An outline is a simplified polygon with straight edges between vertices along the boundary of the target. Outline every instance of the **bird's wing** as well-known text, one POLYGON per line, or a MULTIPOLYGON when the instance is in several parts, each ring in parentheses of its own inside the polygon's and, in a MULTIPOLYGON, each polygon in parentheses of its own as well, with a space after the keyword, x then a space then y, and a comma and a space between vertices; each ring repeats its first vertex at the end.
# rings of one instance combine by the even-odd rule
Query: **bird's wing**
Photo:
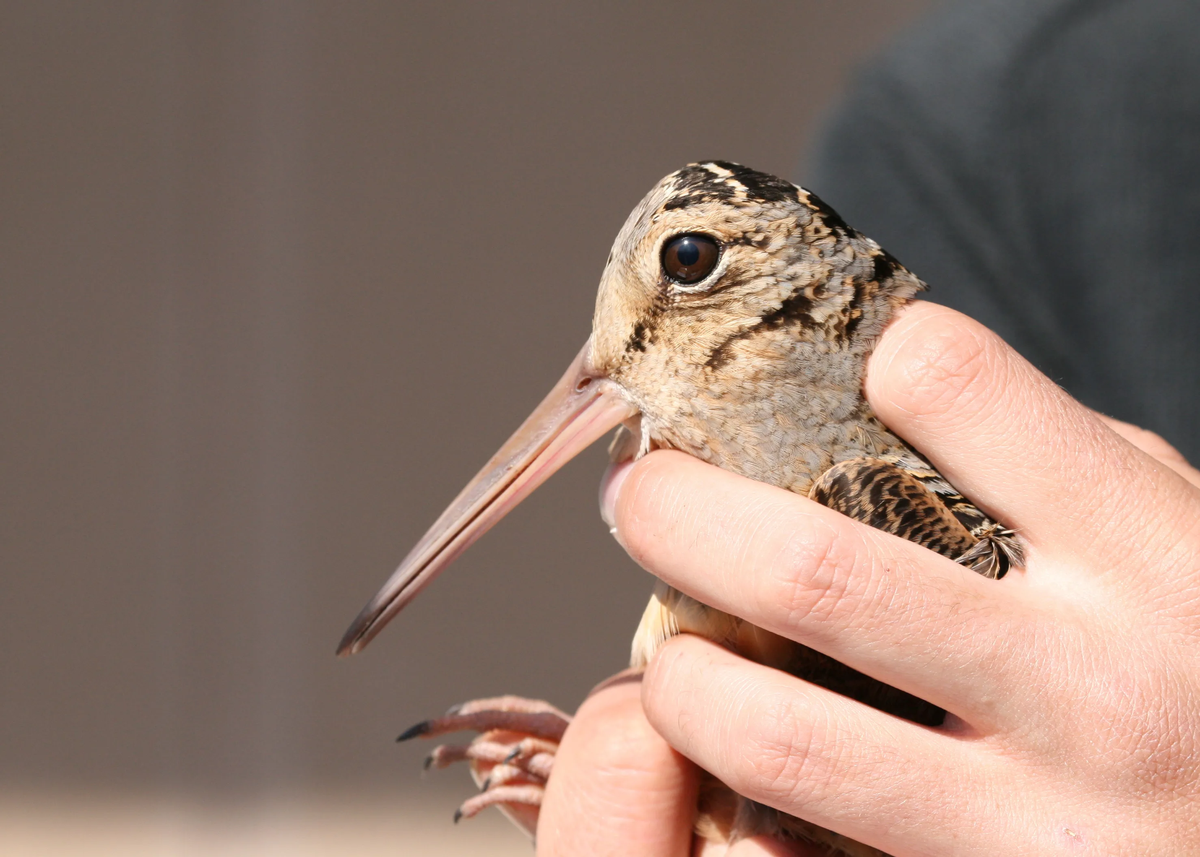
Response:
POLYGON ((990 522, 986 516, 951 487, 936 471, 914 456, 894 457, 888 459, 854 459, 837 463, 819 476, 809 491, 810 498, 855 520, 916 543, 951 559, 957 559, 972 550, 980 539, 972 532, 990 522))

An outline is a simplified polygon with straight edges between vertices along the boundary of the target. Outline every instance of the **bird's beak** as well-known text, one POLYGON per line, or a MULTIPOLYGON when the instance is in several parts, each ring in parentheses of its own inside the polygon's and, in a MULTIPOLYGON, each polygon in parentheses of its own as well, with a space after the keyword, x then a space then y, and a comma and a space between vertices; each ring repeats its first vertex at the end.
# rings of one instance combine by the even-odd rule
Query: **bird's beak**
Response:
POLYGON ((549 394, 443 513, 347 630, 338 648, 339 656, 359 652, 392 618, 462 552, 566 462, 618 424, 639 412, 618 393, 616 386, 593 371, 588 362, 590 339, 549 394))

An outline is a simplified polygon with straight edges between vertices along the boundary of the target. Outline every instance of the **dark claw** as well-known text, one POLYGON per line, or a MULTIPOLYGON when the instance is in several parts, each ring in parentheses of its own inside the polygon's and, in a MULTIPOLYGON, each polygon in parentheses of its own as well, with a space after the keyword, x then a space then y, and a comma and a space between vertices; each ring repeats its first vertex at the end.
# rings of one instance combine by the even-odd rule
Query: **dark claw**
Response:
POLYGON ((504 759, 504 763, 508 763, 518 758, 521 754, 521 749, 519 745, 509 753, 504 759))
POLYGON ((453 818, 453 823, 456 824, 460 821, 463 815, 461 808, 455 811, 453 818))
POLYGON ((429 731, 430 725, 430 721, 422 721, 402 732, 396 739, 397 742, 403 742, 422 735, 429 731))
POLYGON ((489 776, 483 781, 480 787, 480 791, 486 791, 490 788, 491 782, 491 777, 489 776))
POLYGON ((434 755, 430 754, 424 759, 423 764, 423 770, 428 771, 432 766, 434 762, 434 755))

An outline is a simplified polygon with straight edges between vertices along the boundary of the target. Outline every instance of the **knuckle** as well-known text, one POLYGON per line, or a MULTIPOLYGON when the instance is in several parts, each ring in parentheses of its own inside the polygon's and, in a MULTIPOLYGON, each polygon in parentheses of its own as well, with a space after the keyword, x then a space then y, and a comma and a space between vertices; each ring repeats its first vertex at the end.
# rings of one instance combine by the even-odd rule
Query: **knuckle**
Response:
POLYGON ((1113 721, 1118 738, 1116 744, 1126 755, 1125 773, 1134 779, 1134 788, 1150 797, 1167 793, 1188 792, 1193 798, 1196 789, 1195 774, 1200 758, 1200 735, 1196 727, 1200 713, 1192 682, 1164 668, 1146 688, 1136 688, 1126 694, 1133 698, 1134 705, 1126 705, 1113 721))
POLYGON ((809 714, 804 717, 798 716, 794 706, 784 698, 780 698, 757 710, 747 728, 747 752, 744 757, 746 766, 743 776, 743 784, 749 796, 775 806, 790 807, 809 805, 819 793, 830 785, 830 768, 825 757, 829 746, 822 718, 809 714))
POLYGON ((854 536, 823 522, 790 537, 784 545, 779 561, 772 564, 772 573, 764 577, 768 587, 763 599, 771 611, 777 614, 783 627, 793 628, 806 624, 820 625, 855 614, 861 605, 853 585, 859 553, 854 536))

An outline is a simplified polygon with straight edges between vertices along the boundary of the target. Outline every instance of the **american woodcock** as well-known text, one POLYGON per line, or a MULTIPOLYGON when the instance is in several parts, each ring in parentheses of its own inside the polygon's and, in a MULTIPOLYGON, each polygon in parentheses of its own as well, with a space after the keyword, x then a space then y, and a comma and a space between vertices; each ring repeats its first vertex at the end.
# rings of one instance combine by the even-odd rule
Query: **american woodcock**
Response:
MULTIPOLYGON (((733 472, 805 495, 853 518, 918 543, 992 578, 1023 561, 1015 534, 987 518, 874 415, 861 392, 866 360, 887 322, 925 285, 877 244, 854 230, 814 194, 780 179, 727 161, 690 164, 662 180, 636 207, 616 238, 601 280, 591 336, 551 393, 441 516, 346 632, 338 653, 356 653, 451 561, 572 456, 616 426, 613 460, 635 457, 657 448, 678 449, 733 472)), ((409 729, 401 739, 471 728, 484 733, 467 747, 438 747, 432 765, 468 758, 484 792, 464 804, 460 815, 498 804, 532 833, 542 790, 569 717, 548 704, 508 697, 470 703, 409 729)), ((779 638, 659 584, 634 638, 632 664, 641 667, 664 640, 677 633, 697 633, 755 659, 904 718, 927 724, 940 723, 941 710, 802 646, 779 638)), ((704 836, 725 840, 767 831, 826 844, 834 854, 879 855, 877 850, 737 798, 714 781, 703 791, 697 830, 704 836)))

